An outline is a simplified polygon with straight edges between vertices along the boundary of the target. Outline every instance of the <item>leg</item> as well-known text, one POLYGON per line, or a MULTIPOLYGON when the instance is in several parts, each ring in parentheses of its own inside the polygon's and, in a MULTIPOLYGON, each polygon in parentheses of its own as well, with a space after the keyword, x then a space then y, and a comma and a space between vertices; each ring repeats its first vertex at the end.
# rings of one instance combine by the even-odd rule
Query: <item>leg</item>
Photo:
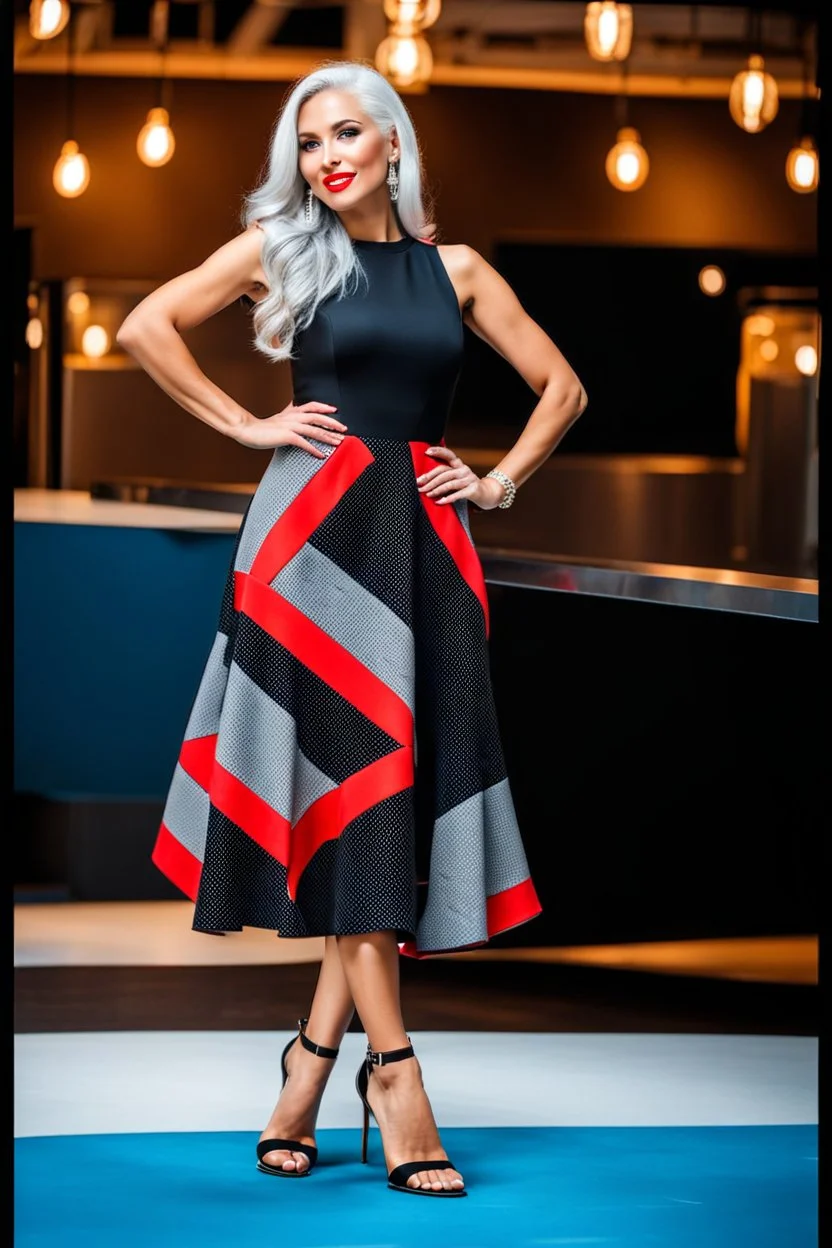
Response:
MULTIPOLYGON (((386 931, 337 937, 342 966, 371 1047, 377 1052, 403 1048, 409 1044, 402 1017, 399 986, 399 955, 394 932, 386 931)), ((388 1172, 400 1164, 422 1158, 447 1157, 439 1141, 438 1129, 422 1082, 421 1069, 416 1057, 387 1066, 374 1067, 367 1095, 382 1134, 388 1172)), ((417 1173, 407 1181, 410 1187, 461 1189, 464 1185, 461 1175, 451 1168, 417 1173)))
MULTIPOLYGON (((321 1099, 334 1062, 307 1051, 297 1042, 286 1056, 287 1080, 270 1120, 259 1139, 282 1138, 314 1145, 314 1131, 321 1099)), ((338 1048, 354 1012, 353 1002, 341 962, 336 937, 326 937, 325 949, 306 1029, 307 1035, 313 1042, 329 1048, 338 1048)), ((306 1171, 310 1162, 304 1153, 275 1150, 264 1155, 267 1164, 287 1170, 306 1171)))

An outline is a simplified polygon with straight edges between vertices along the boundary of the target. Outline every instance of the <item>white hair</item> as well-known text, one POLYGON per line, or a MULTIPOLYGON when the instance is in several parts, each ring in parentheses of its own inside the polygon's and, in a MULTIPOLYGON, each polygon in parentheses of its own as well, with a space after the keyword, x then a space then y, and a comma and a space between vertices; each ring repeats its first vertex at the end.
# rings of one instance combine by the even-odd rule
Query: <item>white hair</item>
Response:
POLYGON ((385 137, 395 128, 401 150, 398 165, 399 193, 394 209, 403 233, 414 237, 431 238, 436 226, 428 220, 422 185, 422 161, 414 126, 401 97, 383 75, 363 62, 327 62, 298 81, 287 96, 274 126, 266 170, 260 185, 244 200, 243 221, 246 228, 256 221, 264 231, 262 262, 270 293, 256 303, 254 311, 255 346, 274 361, 291 359, 295 334, 309 325, 320 303, 337 292, 341 296, 355 289, 363 271, 349 235, 338 215, 313 195, 311 221, 305 221, 305 203, 308 186, 299 169, 298 115, 303 103, 321 91, 333 89, 352 94, 385 137))

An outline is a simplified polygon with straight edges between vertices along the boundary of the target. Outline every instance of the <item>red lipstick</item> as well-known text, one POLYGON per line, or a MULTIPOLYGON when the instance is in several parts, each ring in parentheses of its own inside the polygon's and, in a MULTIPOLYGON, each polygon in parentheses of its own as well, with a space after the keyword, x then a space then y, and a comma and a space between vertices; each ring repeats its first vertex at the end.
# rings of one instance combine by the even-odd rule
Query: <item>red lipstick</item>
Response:
POLYGON ((327 176, 323 179, 323 183, 328 191, 335 193, 345 190, 349 186, 356 175, 350 172, 338 172, 327 176))

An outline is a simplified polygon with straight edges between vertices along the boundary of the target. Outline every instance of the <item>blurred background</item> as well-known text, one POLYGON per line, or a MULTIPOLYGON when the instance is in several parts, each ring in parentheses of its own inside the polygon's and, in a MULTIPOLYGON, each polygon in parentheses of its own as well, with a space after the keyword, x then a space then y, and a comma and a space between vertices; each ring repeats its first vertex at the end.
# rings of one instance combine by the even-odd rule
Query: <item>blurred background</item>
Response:
MULTIPOLYGON (((686 936, 811 934, 817 931, 814 690, 816 681, 819 397, 817 4, 561 4, 546 0, 343 0, 146 0, 16 0, 14 46, 14 435, 16 639, 16 895, 106 901, 173 898, 148 858, 192 696, 211 642, 236 525, 269 457, 221 439, 170 401, 114 342, 118 323, 147 291, 192 266, 238 231, 243 197, 257 182, 278 108, 293 81, 330 57, 374 62, 402 92, 420 138, 440 242, 467 242, 498 269, 573 365, 589 393, 589 408, 509 511, 471 514, 492 600, 494 680, 518 809, 545 917, 503 941, 544 945, 686 936)), ((537 400, 508 364, 466 329, 466 356, 447 441, 482 472, 500 460, 537 400)), ((291 397, 290 371, 255 354, 246 310, 234 305, 187 337, 207 374, 260 416, 282 408, 291 397)))

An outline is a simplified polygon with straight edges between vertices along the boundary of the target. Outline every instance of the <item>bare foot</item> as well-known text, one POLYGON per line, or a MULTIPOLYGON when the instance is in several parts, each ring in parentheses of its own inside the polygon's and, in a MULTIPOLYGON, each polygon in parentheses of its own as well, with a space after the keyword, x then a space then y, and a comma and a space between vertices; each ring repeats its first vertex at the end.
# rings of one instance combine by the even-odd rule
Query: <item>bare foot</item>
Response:
MULTIPOLYGON (((422 1159, 439 1160, 448 1158, 439 1139, 438 1129, 424 1088, 418 1059, 414 1057, 394 1064, 373 1067, 368 1083, 367 1099, 380 1127, 388 1173, 400 1165, 422 1159)), ((454 1168, 423 1170, 407 1179, 407 1186, 432 1190, 463 1190, 464 1180, 454 1168)))
MULTIPOLYGON (((314 1148, 315 1142, 314 1131, 322 1096, 335 1060, 308 1053, 297 1040, 288 1051, 286 1058, 287 1079, 271 1117, 259 1140, 274 1138, 288 1139, 314 1148)), ((263 1155, 264 1164, 289 1172, 296 1171, 301 1174, 310 1168, 309 1156, 303 1151, 273 1150, 263 1155)))

